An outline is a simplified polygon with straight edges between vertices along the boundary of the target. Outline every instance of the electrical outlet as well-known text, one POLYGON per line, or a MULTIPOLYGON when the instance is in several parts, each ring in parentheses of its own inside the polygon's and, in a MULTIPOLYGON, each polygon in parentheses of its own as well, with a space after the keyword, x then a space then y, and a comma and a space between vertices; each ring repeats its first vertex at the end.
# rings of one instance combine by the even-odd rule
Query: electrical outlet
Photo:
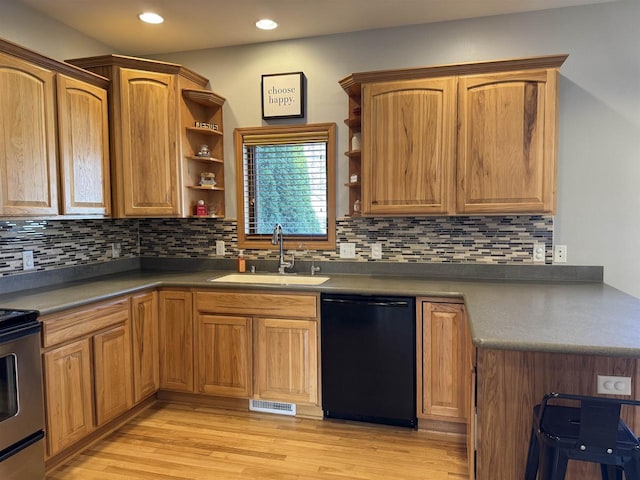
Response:
POLYGON ((554 250, 554 263, 566 263, 567 261, 567 245, 555 245, 554 250))
POLYGON ((33 251, 23 251, 22 254, 23 266, 23 270, 31 270, 35 268, 34 264, 34 260, 33 251))
POLYGON ((119 243, 112 243, 111 246, 111 252, 112 258, 116 258, 120 257, 121 249, 121 244, 119 243))
POLYGON ((216 255, 219 256, 225 256, 226 251, 225 250, 225 242, 222 240, 216 240, 216 255))
POLYGON ((545 263, 546 253, 545 243, 535 243, 533 246, 533 262, 536 263, 545 263))
POLYGON ((631 377, 609 376, 605 376, 597 375, 597 394, 624 395, 631 396, 631 377))
POLYGON ((382 259, 382 245, 379 243, 374 243, 370 245, 371 249, 371 258, 374 259, 382 259))
POLYGON ((340 243, 340 258, 345 259, 352 259, 356 258, 355 247, 355 243, 340 243))

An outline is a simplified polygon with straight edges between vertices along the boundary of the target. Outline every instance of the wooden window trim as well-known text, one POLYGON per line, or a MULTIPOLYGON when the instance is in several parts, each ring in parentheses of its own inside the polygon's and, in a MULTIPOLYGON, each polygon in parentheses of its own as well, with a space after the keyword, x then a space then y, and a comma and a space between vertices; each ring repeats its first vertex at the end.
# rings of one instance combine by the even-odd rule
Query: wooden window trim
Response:
POLYGON ((236 175, 237 221, 238 247, 244 249, 268 250, 278 249, 277 245, 272 245, 269 239, 254 239, 245 237, 243 167, 243 140, 245 135, 276 134, 301 134, 305 132, 324 132, 328 133, 327 146, 327 238, 322 240, 313 240, 308 237, 294 237, 285 235, 284 242, 284 248, 292 250, 301 249, 300 245, 304 244, 303 249, 320 250, 335 250, 336 246, 335 226, 336 222, 336 186, 335 175, 336 143, 335 135, 336 127, 335 123, 320 123, 316 124, 235 128, 234 133, 234 140, 236 175))

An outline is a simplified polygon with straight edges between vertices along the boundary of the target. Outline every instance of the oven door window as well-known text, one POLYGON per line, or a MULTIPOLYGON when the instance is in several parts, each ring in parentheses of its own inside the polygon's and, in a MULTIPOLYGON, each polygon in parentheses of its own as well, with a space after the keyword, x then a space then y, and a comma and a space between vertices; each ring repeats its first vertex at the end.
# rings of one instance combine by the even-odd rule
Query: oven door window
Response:
POLYGON ((16 354, 11 354, 0 358, 0 422, 17 415, 18 411, 17 373, 16 364, 16 354))

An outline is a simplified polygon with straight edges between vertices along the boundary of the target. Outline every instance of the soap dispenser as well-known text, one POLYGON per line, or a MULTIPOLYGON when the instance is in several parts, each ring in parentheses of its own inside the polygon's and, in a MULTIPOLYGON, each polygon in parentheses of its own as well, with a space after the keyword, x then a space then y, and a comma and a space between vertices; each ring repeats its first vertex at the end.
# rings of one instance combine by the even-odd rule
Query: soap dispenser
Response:
POLYGON ((243 273, 246 271, 246 261, 242 249, 239 250, 238 259, 238 272, 243 273))

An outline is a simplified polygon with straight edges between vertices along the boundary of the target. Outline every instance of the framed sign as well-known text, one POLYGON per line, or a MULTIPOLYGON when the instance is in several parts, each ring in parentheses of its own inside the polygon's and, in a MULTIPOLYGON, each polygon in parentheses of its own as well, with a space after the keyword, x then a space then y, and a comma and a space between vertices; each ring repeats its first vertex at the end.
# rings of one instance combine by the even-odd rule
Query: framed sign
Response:
POLYGON ((300 118, 304 117, 304 103, 305 99, 304 90, 304 76, 303 72, 293 72, 295 73, 272 74, 262 75, 262 119, 294 118, 300 118))

